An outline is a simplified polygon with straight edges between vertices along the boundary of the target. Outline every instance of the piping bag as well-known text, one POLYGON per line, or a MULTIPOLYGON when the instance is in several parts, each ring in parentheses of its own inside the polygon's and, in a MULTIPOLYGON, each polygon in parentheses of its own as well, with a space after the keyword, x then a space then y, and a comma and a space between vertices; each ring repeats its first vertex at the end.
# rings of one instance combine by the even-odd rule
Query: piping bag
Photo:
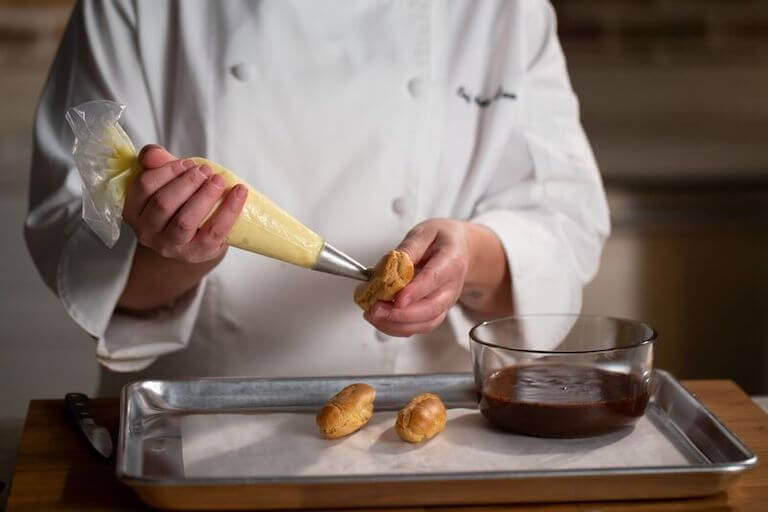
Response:
MULTIPOLYGON (((83 197, 83 220, 109 248, 113 247, 119 237, 126 191, 134 178, 142 172, 135 146, 120 125, 119 120, 126 106, 111 101, 96 100, 67 109, 66 118, 76 137, 73 149, 74 160, 82 181, 83 197)), ((235 173, 205 158, 194 157, 190 159, 201 165, 205 164, 226 180, 228 188, 241 183, 248 188, 248 196, 244 208, 226 238, 226 244, 309 269, 365 281, 371 277, 366 267, 328 243, 319 235, 297 220, 264 195, 240 179, 235 173)))

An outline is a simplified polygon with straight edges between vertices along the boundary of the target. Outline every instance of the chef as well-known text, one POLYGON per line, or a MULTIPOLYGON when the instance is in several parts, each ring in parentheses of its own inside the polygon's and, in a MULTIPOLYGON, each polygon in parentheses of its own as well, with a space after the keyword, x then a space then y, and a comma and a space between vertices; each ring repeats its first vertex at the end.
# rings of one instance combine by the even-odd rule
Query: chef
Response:
POLYGON ((578 103, 569 82, 551 5, 546 0, 365 2, 327 1, 197 2, 193 1, 79 1, 74 9, 37 108, 29 210, 24 233, 37 268, 75 322, 95 339, 95 353, 102 366, 102 391, 108 393, 134 378, 237 375, 261 377, 407 373, 468 370, 467 329, 474 321, 507 314, 580 311, 582 286, 595 274, 610 222, 598 170, 579 121, 578 103), (204 156, 229 168, 327 240, 368 265, 396 246, 409 253, 418 273, 392 304, 380 302, 363 315, 352 301, 354 281, 314 272, 221 244, 246 199, 246 189, 225 186, 204 166, 192 165, 187 156, 204 156), (136 179, 127 194, 121 238, 109 250, 81 219, 81 185, 71 155, 73 138, 63 118, 68 107, 96 99, 111 99, 127 105, 122 125, 142 150, 143 179, 136 179), (219 199, 222 204, 202 229, 195 228, 219 199))

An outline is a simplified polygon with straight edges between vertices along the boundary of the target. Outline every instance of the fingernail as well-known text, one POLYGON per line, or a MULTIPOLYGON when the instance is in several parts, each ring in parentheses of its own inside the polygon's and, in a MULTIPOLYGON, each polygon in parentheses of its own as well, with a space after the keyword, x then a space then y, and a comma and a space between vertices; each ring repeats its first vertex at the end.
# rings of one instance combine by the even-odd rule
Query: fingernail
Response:
POLYGON ((218 188, 223 188, 226 186, 226 182, 224 178, 218 174, 214 175, 210 178, 211 183, 218 188))
POLYGON ((138 156, 139 160, 141 161, 144 157, 146 153, 152 150, 157 149, 161 149, 161 146, 154 144, 148 144, 142 148, 138 156))
POLYGON ((247 190, 246 189, 243 185, 239 184, 235 186, 235 188, 234 192, 236 199, 240 199, 244 198, 247 194, 247 190))
POLYGON ((188 170, 196 166, 196 163, 192 160, 190 159, 186 159, 182 161, 182 167, 184 170, 188 170))
POLYGON ((200 167, 201 172, 207 177, 210 177, 213 173, 212 169, 208 165, 204 165, 200 167))

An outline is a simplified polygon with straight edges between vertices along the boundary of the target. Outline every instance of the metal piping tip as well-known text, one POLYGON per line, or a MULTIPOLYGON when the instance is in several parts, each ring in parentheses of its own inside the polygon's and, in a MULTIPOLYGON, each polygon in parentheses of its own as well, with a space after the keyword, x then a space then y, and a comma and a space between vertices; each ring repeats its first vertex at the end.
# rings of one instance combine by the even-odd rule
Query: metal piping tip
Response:
POLYGON ((369 281, 371 274, 370 270, 346 254, 337 249, 325 241, 323 247, 312 270, 333 274, 363 281, 369 281))

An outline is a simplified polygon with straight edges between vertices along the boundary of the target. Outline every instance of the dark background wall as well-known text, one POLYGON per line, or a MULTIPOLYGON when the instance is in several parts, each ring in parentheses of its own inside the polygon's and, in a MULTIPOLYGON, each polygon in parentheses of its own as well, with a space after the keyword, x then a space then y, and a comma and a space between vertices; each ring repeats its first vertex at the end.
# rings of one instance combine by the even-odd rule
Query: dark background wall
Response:
POLYGON ((561 0, 554 2, 559 18, 559 33, 568 58, 573 84, 581 99, 583 120, 599 161, 611 202, 614 233, 607 245, 599 275, 587 289, 585 310, 644 319, 660 331, 657 364, 682 377, 731 377, 753 393, 768 393, 768 150, 768 2, 757 0, 561 0))

